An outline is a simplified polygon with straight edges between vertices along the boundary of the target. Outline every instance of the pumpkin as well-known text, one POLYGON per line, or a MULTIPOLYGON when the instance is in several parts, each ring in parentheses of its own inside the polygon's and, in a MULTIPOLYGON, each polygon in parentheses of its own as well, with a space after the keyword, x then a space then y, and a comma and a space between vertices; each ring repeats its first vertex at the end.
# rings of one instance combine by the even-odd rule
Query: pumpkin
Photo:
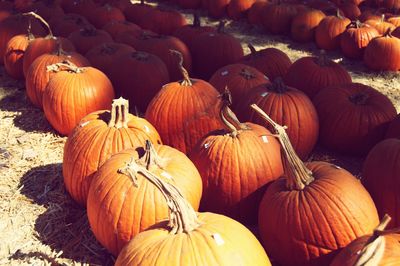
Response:
POLYGON ((400 139, 400 113, 394 120, 390 122, 390 124, 386 133, 386 138, 396 138, 400 139))
POLYGON ((359 21, 355 21, 348 25, 346 31, 342 33, 340 40, 340 46, 343 53, 346 57, 353 58, 362 58, 365 49, 370 41, 374 38, 380 35, 378 31, 373 27, 372 27, 367 24, 360 23, 359 21))
POLYGON ((43 94, 43 107, 46 118, 56 131, 63 135, 68 135, 84 116, 92 112, 99 110, 109 109, 114 96, 114 91, 110 80, 100 71, 91 67, 78 67, 69 61, 68 63, 59 63, 49 66, 50 71, 56 72, 51 78, 48 83, 43 94))
POLYGON ((256 69, 252 67, 241 64, 233 64, 223 67, 216 71, 209 81, 220 93, 224 92, 225 88, 228 87, 233 101, 233 107, 235 110, 240 101, 257 86, 270 83, 267 77, 262 73, 256 69))
POLYGON ((23 57, 27 47, 28 47, 30 41, 32 41, 35 37, 29 32, 26 34, 22 34, 14 36, 7 44, 6 51, 4 57, 4 66, 6 71, 12 78, 21 80, 24 79, 23 68, 23 57))
POLYGON ((168 265, 174 266, 185 265, 219 265, 223 266, 238 265, 271 266, 269 259, 256 237, 245 227, 239 223, 225 216, 212 213, 196 213, 178 187, 155 175, 139 164, 133 162, 127 167, 123 168, 121 172, 128 172, 131 178, 130 182, 139 186, 142 178, 156 187, 164 197, 169 210, 169 219, 156 224, 147 230, 139 234, 123 248, 116 261, 116 266, 131 265, 149 266, 154 265, 163 265, 168 257, 168 265))
POLYGON ((256 0, 250 8, 247 13, 247 19, 250 24, 257 25, 261 25, 262 23, 262 15, 269 2, 268 0, 256 0))
POLYGON ((155 55, 149 53, 138 51, 125 51, 116 57, 114 63, 125 67, 119 68, 111 67, 109 75, 117 93, 130 100, 140 111, 145 112, 148 105, 152 99, 158 92, 164 84, 168 83, 170 80, 167 67, 161 59, 155 55))
POLYGON ((91 12, 97 7, 93 0, 76 0, 70 1, 72 0, 62 0, 61 5, 62 8, 64 9, 65 13, 73 13, 86 17, 90 16, 91 12))
POLYGON ((57 51, 46 53, 42 55, 35 59, 29 68, 26 75, 25 83, 26 89, 26 93, 31 103, 40 108, 43 108, 42 98, 46 87, 50 79, 55 73, 48 70, 47 66, 48 66, 68 60, 77 66, 81 67, 90 65, 89 61, 84 57, 77 53, 64 51, 60 44, 57 51))
POLYGON ((193 71, 196 76, 201 78, 207 80, 220 68, 227 65, 235 63, 243 57, 244 53, 240 41, 231 35, 224 33, 224 22, 221 22, 218 28, 217 32, 212 32, 200 34, 198 37, 194 39, 192 48, 193 66, 193 71))
POLYGON ((108 23, 112 21, 116 21, 121 22, 125 21, 125 17, 122 11, 119 9, 108 4, 106 4, 106 5, 95 8, 92 12, 88 18, 91 23, 97 28, 99 28, 99 29, 103 27, 108 23))
POLYGON ((398 192, 400 187, 399 177, 400 165, 400 139, 390 138, 378 143, 369 153, 364 163, 362 173, 362 181, 364 185, 370 193, 377 207, 379 213, 382 217, 386 213, 393 217, 393 221, 390 227, 396 227, 400 226, 400 196, 398 192))
POLYGON ((277 134, 283 151, 284 178, 280 178, 270 184, 261 201, 258 218, 260 237, 265 248, 276 261, 283 265, 328 265, 337 252, 358 237, 371 233, 379 221, 377 211, 371 197, 358 179, 345 170, 335 165, 325 162, 310 162, 305 164, 297 157, 284 128, 273 121, 268 115, 255 105, 251 105, 274 127, 274 133, 277 134))
POLYGON ((145 148, 127 149, 112 156, 97 172, 93 178, 89 190, 87 205, 88 217, 91 228, 96 238, 108 251, 117 256, 123 247, 135 236, 157 222, 165 218, 168 214, 168 207, 163 198, 163 194, 145 178, 140 178, 136 182, 132 182, 136 176, 131 168, 136 166, 147 170, 143 173, 140 169, 142 175, 156 176, 160 180, 176 185, 196 211, 198 208, 202 192, 202 185, 199 173, 191 161, 182 153, 177 150, 165 145, 152 146, 148 140, 145 148))
POLYGON ((361 12, 357 5, 353 3, 349 2, 345 2, 340 5, 339 6, 340 10, 344 13, 345 17, 349 18, 352 21, 356 20, 361 14, 361 12))
POLYGON ((371 69, 374 70, 397 71, 400 70, 400 39, 395 37, 390 34, 392 33, 387 33, 382 36, 372 39, 369 43, 365 50, 363 59, 366 66, 371 69))
POLYGON ((290 32, 291 24, 293 19, 298 13, 297 6, 289 3, 279 2, 275 3, 268 4, 264 11, 262 16, 263 20, 262 23, 265 29, 269 32, 273 34, 281 34, 285 33, 290 32))
POLYGON ((373 88, 359 83, 350 83, 337 86, 328 87, 320 91, 315 97, 313 101, 318 113, 320 121, 320 140, 323 145, 332 150, 347 154, 360 155, 364 155, 377 143, 383 139, 389 122, 395 118, 396 114, 396 109, 387 97, 373 88))
POLYGON ((109 42, 111 43, 104 43, 94 47, 88 51, 85 56, 90 62, 92 66, 100 70, 104 73, 111 79, 111 72, 117 63, 118 64, 117 58, 122 54, 129 52, 134 52, 135 49, 125 44, 119 43, 109 42))
POLYGON ((292 63, 289 57, 282 51, 278 49, 271 47, 257 51, 251 44, 247 44, 251 52, 247 55, 242 58, 239 62, 240 63, 251 66, 255 68, 265 74, 270 80, 274 80, 278 77, 284 77, 292 63))
MULTIPOLYGON (((153 124, 159 133, 164 144, 169 145, 185 153, 189 153, 190 151, 204 135, 213 130, 220 128, 221 124, 216 106, 219 103, 217 90, 208 82, 198 79, 191 79, 183 65, 183 59, 180 59, 179 67, 184 77, 180 82, 174 82, 164 85, 152 100, 147 108, 145 118, 152 124, 153 124)), ((181 57, 180 53, 174 53, 181 57)))
POLYGON ((19 12, 27 12, 33 10, 31 9, 34 3, 34 0, 14 0, 14 8, 19 12))
POLYGON ((206 8, 208 12, 208 15, 214 18, 220 18, 226 14, 226 10, 231 0, 206 0, 206 8))
MULTIPOLYGON (((127 8, 129 8, 132 4, 131 0, 115 0, 108 4, 112 5, 112 6, 117 8, 124 12, 127 8)), ((107 4, 107 1, 106 2, 107 4)))
POLYGON ((321 20, 325 18, 325 14, 322 11, 310 9, 299 13, 293 18, 291 26, 291 35, 292 39, 298 42, 309 42, 314 40, 315 29, 320 24, 321 20))
POLYGON ((13 15, 12 9, 5 8, 1 8, 1 5, 0 8, 0 22, 13 15))
POLYGON ((48 35, 44 37, 34 38, 29 44, 25 51, 23 59, 23 72, 25 77, 29 68, 36 58, 43 54, 52 52, 56 51, 59 45, 61 45, 65 51, 75 51, 75 47, 68 39, 61 37, 55 37, 48 23, 40 16, 33 12, 29 12, 28 14, 42 22, 42 24, 46 27, 48 31, 48 35))
POLYGON ((228 17, 234 20, 238 20, 246 16, 246 13, 251 7, 255 2, 257 0, 231 0, 227 7, 227 13, 228 17))
POLYGON ((53 18, 50 22, 51 28, 52 26, 53 31, 56 36, 67 37, 73 32, 82 29, 89 27, 91 25, 87 20, 86 18, 80 15, 71 13, 69 14, 65 14, 64 16, 58 17, 53 18))
POLYGON ((250 123, 240 123, 236 116, 229 107, 232 100, 229 93, 225 92, 222 95, 223 102, 220 108, 220 117, 225 126, 223 130, 212 131, 197 144, 190 154, 190 158, 199 171, 203 181, 203 194, 201 205, 201 210, 223 214, 249 225, 255 225, 257 220, 257 210, 262 195, 268 183, 279 177, 283 172, 279 145, 275 138, 271 137, 271 132, 261 126, 250 123))
POLYGON ((76 127, 68 138, 64 148, 63 163, 63 169, 64 183, 68 192, 76 202, 85 207, 90 184, 93 177, 97 170, 114 154, 129 148, 136 148, 144 146, 147 139, 154 143, 161 143, 160 137, 154 127, 144 119, 133 115, 129 113, 129 105, 128 100, 120 98, 113 100, 111 111, 107 110, 97 111, 84 117, 76 127))
POLYGON ((103 43, 107 43, 113 41, 111 36, 105 31, 101 30, 98 30, 92 27, 87 27, 83 29, 82 29, 72 32, 69 36, 69 38, 74 45, 75 45, 78 52, 82 54, 86 54, 90 49, 103 43))
POLYGON ((389 215, 385 215, 385 216, 379 225, 375 229, 372 235, 363 236, 353 241, 347 246, 336 256, 331 265, 332 266, 340 266, 365 265, 375 265, 379 266, 390 265, 396 265, 400 260, 400 234, 399 236, 400 229, 392 230, 385 230, 391 219, 389 215))
POLYGON ((336 3, 335 5, 332 1, 318 0, 310 0, 305 3, 307 7, 314 9, 317 9, 321 11, 326 15, 328 16, 337 14, 338 11, 341 15, 343 13, 339 10, 337 8, 336 3))
POLYGON ((383 0, 383 6, 388 9, 391 9, 396 11, 400 10, 400 1, 398 0, 383 0))
POLYGON ((389 31, 389 32, 394 30, 396 27, 396 26, 386 21, 385 20, 385 15, 383 14, 381 18, 382 19, 376 20, 374 19, 365 21, 365 24, 367 24, 373 27, 382 35, 389 31))
MULTIPOLYGON (((4 57, 6 50, 7 44, 13 37, 17 35, 26 33, 29 26, 29 17, 21 14, 17 14, 9 17, 0 22, 0 65, 3 64, 4 57)), ((41 36, 45 34, 44 30, 36 20, 31 20, 31 33, 36 36, 41 36)))
POLYGON ((192 65, 192 58, 188 48, 183 42, 176 38, 171 36, 161 35, 153 33, 147 31, 143 31, 138 37, 132 39, 128 44, 133 46, 136 50, 145 52, 153 54, 157 56, 166 64, 169 74, 170 80, 175 81, 180 80, 182 77, 181 73, 177 67, 176 57, 169 51, 173 50, 177 50, 183 55, 185 68, 190 72, 192 65))
POLYGON ((298 89, 306 93, 311 99, 322 89, 326 87, 349 83, 351 82, 351 76, 342 66, 335 62, 328 59, 325 53, 322 51, 319 57, 304 57, 299 59, 292 64, 284 78, 285 83, 290 86, 298 89))
POLYGON ((333 50, 339 48, 341 35, 346 29, 346 28, 351 21, 347 18, 340 15, 339 10, 335 16, 328 16, 323 19, 317 27, 315 31, 315 41, 317 45, 320 49, 329 50, 333 50))
POLYGON ((64 15, 64 11, 63 10, 57 2, 58 1, 47 0, 43 0, 45 1, 39 1, 35 2, 32 6, 32 10, 35 10, 35 13, 42 17, 44 20, 49 21, 55 17, 59 17, 64 15))
POLYGON ((193 47, 195 39, 199 34, 206 33, 214 32, 217 30, 213 27, 207 26, 201 26, 201 22, 200 18, 198 14, 194 13, 193 25, 186 25, 179 28, 173 33, 173 36, 179 39, 184 43, 186 44, 186 45, 192 54, 193 50, 192 46, 193 47))
POLYGON ((156 9, 150 13, 147 18, 141 21, 138 25, 145 29, 152 31, 159 34, 168 35, 172 35, 175 30, 187 24, 185 17, 179 12, 175 10, 156 9))
POLYGON ((150 5, 146 4, 144 0, 141 0, 140 3, 133 4, 128 7, 124 10, 124 14, 127 20, 134 23, 138 25, 141 25, 142 21, 146 19, 147 19, 151 12, 152 12, 156 9, 150 5))
POLYGON ((103 26, 102 29, 103 30, 109 33, 112 38, 115 39, 120 34, 127 31, 136 31, 140 30, 140 27, 133 23, 126 21, 111 21, 103 26))
POLYGON ((388 22, 396 26, 397 27, 399 27, 400 25, 400 16, 398 15, 394 16, 392 16, 387 18, 387 22, 388 22))
POLYGON ((298 156, 303 159, 307 158, 313 149, 318 139, 319 127, 319 122, 317 112, 314 106, 308 97, 301 91, 284 84, 281 78, 277 78, 272 84, 267 84, 261 85, 253 89, 243 100, 238 109, 239 117, 243 120, 252 122, 263 126, 272 131, 270 124, 265 122, 249 105, 255 103, 275 121, 287 127, 287 133, 292 144, 298 156))

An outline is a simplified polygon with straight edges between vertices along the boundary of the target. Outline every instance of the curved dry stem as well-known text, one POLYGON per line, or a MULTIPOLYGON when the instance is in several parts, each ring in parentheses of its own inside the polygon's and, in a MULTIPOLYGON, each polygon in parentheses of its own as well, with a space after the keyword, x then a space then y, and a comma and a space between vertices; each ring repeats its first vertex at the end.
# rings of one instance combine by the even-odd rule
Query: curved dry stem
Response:
MULTIPOLYGON (((144 177, 159 189, 166 201, 169 209, 169 221, 168 225, 171 229, 169 234, 189 233, 201 225, 200 224, 196 212, 187 200, 183 196, 179 189, 173 185, 163 180, 154 174, 141 164, 140 159, 136 161, 133 157, 130 162, 125 167, 118 170, 119 173, 129 176, 132 180, 135 186, 138 186, 138 176, 139 174, 144 177)), ((146 153, 152 145, 151 142, 147 140, 146 143, 146 153)))
POLYGON ((129 106, 129 102, 128 100, 121 97, 112 101, 111 116, 110 120, 108 124, 108 127, 122 128, 127 128, 128 126, 129 106))
POLYGON ((289 190, 302 190, 314 180, 312 173, 304 164, 298 156, 295 151, 293 147, 285 130, 287 128, 276 123, 260 108, 256 104, 252 104, 251 107, 264 119, 273 126, 276 132, 278 138, 281 144, 283 151, 283 163, 285 171, 286 177, 286 185, 289 190))
POLYGON ((257 53, 257 51, 254 46, 250 43, 248 43, 248 48, 250 49, 251 55, 256 55, 257 53))
POLYGON ((250 128, 245 124, 240 122, 236 115, 234 113, 230 108, 230 107, 232 103, 232 97, 230 92, 228 88, 226 86, 224 92, 220 95, 219 96, 221 99, 222 104, 221 106, 220 113, 220 117, 224 125, 229 129, 230 133, 231 136, 235 137, 239 134, 240 130, 249 130, 250 128))
POLYGON ((54 38, 54 36, 50 27, 50 26, 44 18, 34 12, 26 12, 28 13, 24 13, 21 15, 27 16, 31 16, 37 19, 47 28, 48 32, 48 36, 52 38, 53 36, 54 38))
POLYGON ((188 71, 184 68, 183 63, 183 58, 182 54, 178 51, 176 50, 172 50, 171 48, 170 53, 178 57, 179 61, 179 66, 181 73, 183 77, 183 80, 181 84, 183 86, 192 86, 192 83, 190 79, 188 71))
POLYGON ((84 68, 79 67, 75 65, 75 64, 68 60, 64 60, 63 62, 54 64, 47 66, 47 72, 52 72, 69 71, 75 73, 82 73, 84 68))

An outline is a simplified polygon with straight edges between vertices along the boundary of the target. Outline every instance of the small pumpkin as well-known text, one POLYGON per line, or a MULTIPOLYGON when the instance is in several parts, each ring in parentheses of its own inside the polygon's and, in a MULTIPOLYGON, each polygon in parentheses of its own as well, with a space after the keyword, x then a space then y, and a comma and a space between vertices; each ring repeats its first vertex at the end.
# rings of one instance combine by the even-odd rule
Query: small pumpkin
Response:
POLYGON ((383 94, 371 87, 358 83, 350 83, 341 85, 329 87, 322 90, 314 97, 313 101, 318 113, 320 121, 320 141, 326 148, 346 154, 361 155, 366 154, 374 145, 383 139, 388 125, 396 116, 396 110, 391 101, 383 94))
POLYGON ((96 238, 108 251, 117 256, 123 247, 135 236, 149 227, 167 217, 168 213, 168 204, 164 201, 162 192, 158 189, 145 177, 148 175, 178 187, 183 195, 196 211, 199 205, 202 192, 202 184, 200 175, 191 161, 182 153, 177 150, 165 145, 152 145, 148 140, 145 147, 124 150, 114 155, 102 165, 93 178, 89 190, 87 205, 88 218, 92 230, 96 238), (141 170, 136 173, 133 167, 138 166, 141 170), (137 182, 133 182, 139 174, 137 182))
POLYGON ((45 89, 43 96, 43 107, 46 118, 56 131, 63 135, 69 135, 73 129, 83 117, 92 112, 99 110, 109 109, 114 98, 114 91, 110 80, 100 71, 91 67, 78 67, 70 62, 65 63, 59 63, 49 66, 50 71, 56 72, 49 81, 45 89))
POLYGON ((239 63, 245 64, 253 67, 257 69, 266 75, 270 80, 274 80, 278 77, 284 77, 292 63, 290 59, 287 54, 280 50, 276 48, 271 47, 267 48, 257 51, 252 44, 247 44, 251 52, 240 60, 239 63))
POLYGON ((225 216, 212 213, 196 213, 194 209, 185 198, 181 189, 152 173, 139 164, 133 162, 120 170, 129 174, 131 183, 139 185, 143 177, 160 191, 167 203, 169 214, 169 219, 156 224, 147 230, 139 234, 124 247, 117 259, 116 266, 133 265, 150 266, 160 264, 165 264, 165 259, 168 258, 168 264, 172 266, 187 265, 219 265, 223 266, 238 265, 271 266, 271 262, 255 236, 245 227, 239 223, 225 216))
POLYGON ((321 20, 325 18, 325 14, 319 10, 311 9, 298 13, 293 19, 291 25, 291 35, 292 39, 298 42, 309 42, 314 40, 315 30, 321 21, 321 20))
POLYGON ((340 44, 340 39, 341 35, 346 29, 346 28, 351 21, 349 19, 342 16, 338 10, 336 16, 328 16, 323 19, 318 26, 315 31, 315 41, 317 45, 320 49, 329 50, 333 50, 339 48, 340 44))
POLYGON ((285 83, 306 93, 311 99, 322 89, 326 87, 349 83, 351 82, 351 77, 347 70, 339 64, 327 58, 326 53, 322 52, 318 57, 304 57, 299 59, 292 64, 284 78, 285 83))
POLYGON ((111 111, 107 110, 97 111, 84 117, 76 127, 68 138, 64 148, 63 159, 63 169, 64 183, 67 190, 74 200, 81 205, 86 207, 87 196, 92 178, 99 168, 114 154, 129 148, 136 148, 144 146, 147 139, 154 143, 162 144, 160 138, 155 128, 148 122, 144 119, 133 115, 129 113, 129 104, 127 100, 120 98, 113 100, 111 111))
POLYGON ((252 105, 274 128, 282 147, 285 175, 270 184, 262 198, 259 210, 259 232, 264 247, 277 262, 283 265, 328 265, 339 250, 347 245, 353 240, 366 234, 370 234, 379 222, 378 213, 371 197, 358 179, 344 169, 326 162, 315 162, 304 163, 297 157, 284 128, 273 121, 268 115, 255 105, 252 105))
POLYGON ((353 3, 349 2, 344 2, 338 6, 343 13, 344 13, 345 17, 349 18, 352 21, 358 19, 361 14, 361 11, 357 5, 353 3))
POLYGON ((393 36, 391 33, 388 32, 381 37, 377 37, 371 40, 365 49, 363 58, 365 65, 369 68, 373 70, 396 71, 400 70, 400 39, 393 36))
POLYGON ((400 166, 400 139, 393 138, 389 138, 378 143, 369 153, 364 163, 362 173, 362 182, 371 195, 377 207, 379 213, 382 217, 386 213, 393 217, 393 221, 390 227, 400 227, 400 196, 398 192, 400 188, 399 176, 400 166))
MULTIPOLYGON (((183 64, 182 59, 180 59, 179 67, 184 77, 182 81, 165 84, 152 100, 147 108, 145 118, 155 126, 165 144, 173 147, 185 153, 189 153, 201 138, 211 131, 220 128, 221 124, 218 113, 219 111, 216 106, 219 103, 217 90, 208 82, 198 79, 191 79, 183 64)), ((174 53, 179 57, 181 57, 180 53, 174 53)))
POLYGON ((86 54, 90 49, 103 43, 108 43, 113 41, 112 38, 106 31, 102 30, 97 30, 96 28, 92 27, 88 27, 72 32, 69 36, 69 38, 73 44, 74 44, 78 52, 82 54, 86 54))

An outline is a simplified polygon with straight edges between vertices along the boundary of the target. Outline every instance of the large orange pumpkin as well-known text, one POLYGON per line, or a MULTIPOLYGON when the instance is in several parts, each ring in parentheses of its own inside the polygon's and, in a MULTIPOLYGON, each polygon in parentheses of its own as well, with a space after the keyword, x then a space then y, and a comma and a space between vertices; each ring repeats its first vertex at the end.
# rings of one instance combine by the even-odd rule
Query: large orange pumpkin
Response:
POLYGON ((361 155, 365 154, 377 143, 384 138, 389 122, 394 119, 397 113, 395 108, 390 100, 383 94, 371 87, 358 83, 350 83, 343 85, 330 87, 324 89, 317 94, 313 100, 320 120, 320 141, 326 147, 332 150, 347 154, 356 154, 361 155))
POLYGON ((365 186, 370 193, 374 201, 381 216, 388 214, 393 217, 393 221, 390 227, 396 227, 400 226, 400 195, 399 191, 400 187, 400 139, 390 138, 392 139, 387 139, 377 144, 369 153, 364 163, 362 175, 363 176, 362 181, 365 186))
POLYGON ((43 108, 42 99, 44 91, 49 81, 51 76, 56 73, 48 71, 47 67, 53 64, 62 62, 65 60, 67 60, 79 67, 88 66, 90 65, 89 61, 86 58, 79 54, 74 52, 67 52, 62 49, 61 44, 57 50, 51 53, 46 53, 42 55, 35 59, 29 68, 27 72, 25 80, 26 92, 29 99, 34 105, 40 108, 43 108))
POLYGON ((225 91, 222 95, 223 101, 220 112, 221 120, 226 125, 224 129, 211 132, 199 142, 190 154, 190 158, 194 163, 199 171, 203 181, 203 194, 201 205, 201 210, 223 214, 249 225, 256 225, 258 206, 267 184, 281 176, 283 172, 279 143, 266 128, 252 123, 241 124, 229 107, 231 103, 230 93, 225 91))
POLYGON ((359 180, 345 170, 332 164, 324 162, 312 162, 304 164, 297 156, 289 140, 284 128, 273 121, 261 109, 257 108, 258 112, 263 113, 263 117, 272 124, 282 146, 285 171, 285 177, 273 182, 267 189, 262 199, 259 210, 259 231, 264 246, 270 255, 279 263, 283 265, 329 265, 336 252, 358 237, 371 233, 379 222, 376 208, 370 196, 359 180))
POLYGON ((335 258, 331 265, 332 266, 342 266, 365 265, 374 265, 379 266, 398 265, 400 261, 400 228, 393 230, 385 230, 390 221, 390 216, 386 215, 385 216, 379 225, 375 229, 372 235, 366 235, 355 240, 343 249, 335 258))
POLYGON ((114 154, 128 148, 136 148, 144 146, 147 139, 154 143, 162 144, 160 138, 154 127, 144 119, 133 115, 129 113, 129 108, 128 101, 122 98, 113 101, 111 111, 105 110, 95 112, 85 116, 75 128, 67 140, 64 148, 63 163, 63 170, 64 182, 67 190, 75 201, 81 205, 86 206, 87 197, 91 180, 98 169, 114 154))
POLYGON ((205 81, 198 79, 191 79, 181 63, 180 68, 185 79, 179 82, 174 82, 164 85, 150 103, 146 111, 146 119, 155 126, 165 144, 169 145, 187 154, 205 134, 222 126, 219 118, 217 105, 219 101, 218 96, 218 92, 212 85, 205 81))
POLYGON ((56 131, 63 135, 68 135, 84 116, 92 112, 99 110, 110 109, 111 103, 114 98, 114 91, 110 80, 100 71, 91 67, 78 67, 70 62, 65 63, 58 63, 50 66, 49 70, 56 72, 51 78, 47 85, 43 95, 43 107, 45 115, 47 119, 56 131))
POLYGON ((291 65, 284 79, 286 84, 303 91, 312 99, 318 92, 326 87, 350 83, 352 79, 346 69, 339 64, 329 59, 323 52, 319 57, 304 57, 299 59, 291 65))
POLYGON ((121 250, 134 236, 168 216, 167 203, 163 200, 163 195, 144 175, 156 176, 161 180, 177 186, 196 211, 199 205, 202 192, 201 177, 192 162, 182 153, 166 145, 159 145, 153 146, 147 141, 146 148, 128 149, 113 155, 98 171, 93 178, 89 191, 87 203, 88 218, 92 230, 98 241, 114 255, 117 256, 121 250), (146 170, 136 172, 130 168, 136 166, 146 170))
POLYGON ((313 149, 318 139, 319 127, 319 122, 317 112, 314 106, 308 97, 302 92, 292 87, 286 85, 278 77, 273 84, 266 84, 257 87, 244 98, 238 112, 240 118, 245 121, 249 121, 264 126, 272 131, 271 125, 263 120, 259 116, 249 105, 255 103, 275 121, 280 124, 287 126, 287 133, 296 152, 301 159, 306 159, 313 149))
POLYGON ((212 213, 196 213, 183 196, 180 189, 153 174, 141 165, 132 163, 123 170, 129 171, 134 184, 140 185, 142 176, 162 193, 169 207, 169 219, 156 224, 144 232, 137 235, 121 252, 116 261, 116 266, 134 265, 149 266, 167 264, 172 266, 191 265, 215 265, 226 266, 237 265, 272 266, 264 250, 253 234, 245 227, 239 223, 225 216, 212 213))

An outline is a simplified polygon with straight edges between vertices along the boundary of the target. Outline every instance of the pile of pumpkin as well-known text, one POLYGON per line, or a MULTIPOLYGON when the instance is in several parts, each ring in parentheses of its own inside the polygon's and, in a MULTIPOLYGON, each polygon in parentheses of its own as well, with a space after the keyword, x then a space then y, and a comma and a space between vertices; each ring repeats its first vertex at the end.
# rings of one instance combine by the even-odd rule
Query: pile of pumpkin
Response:
POLYGON ((189 26, 179 12, 158 9, 144 4, 131 4, 126 1, 110 1, 108 5, 90 0, 66 1, 2 1, 0 6, 5 18, 0 18, 0 54, 8 75, 18 79, 25 79, 27 96, 33 104, 43 109, 47 119, 58 132, 68 136, 64 151, 63 172, 65 187, 73 199, 86 208, 91 228, 98 241, 117 257, 116 265, 270 265, 269 257, 281 265, 360 265, 367 262, 378 266, 400 261, 399 227, 400 118, 390 100, 372 87, 352 82, 349 74, 341 65, 330 60, 323 53, 318 57, 304 57, 292 63, 286 54, 274 48, 257 51, 250 45, 251 54, 244 56, 241 42, 223 31, 224 22, 217 29, 201 26, 197 17, 194 24, 189 26), (362 182, 344 169, 326 162, 305 162, 318 140, 325 148, 344 154, 367 156, 364 165, 362 182), (257 231, 261 244, 248 228, 257 231), (145 119, 138 116, 139 112, 145 112, 145 119), (14 9, 24 13, 12 14, 14 9))
POLYGON ((289 34, 295 42, 315 42, 319 49, 334 50, 340 48, 344 55, 351 59, 363 59, 367 67, 373 70, 400 71, 400 18, 399 14, 400 8, 400 0, 309 0, 305 1, 291 0, 169 0, 185 8, 205 8, 211 17, 220 18, 226 15, 233 20, 246 18, 250 24, 259 25, 269 34, 289 34))

